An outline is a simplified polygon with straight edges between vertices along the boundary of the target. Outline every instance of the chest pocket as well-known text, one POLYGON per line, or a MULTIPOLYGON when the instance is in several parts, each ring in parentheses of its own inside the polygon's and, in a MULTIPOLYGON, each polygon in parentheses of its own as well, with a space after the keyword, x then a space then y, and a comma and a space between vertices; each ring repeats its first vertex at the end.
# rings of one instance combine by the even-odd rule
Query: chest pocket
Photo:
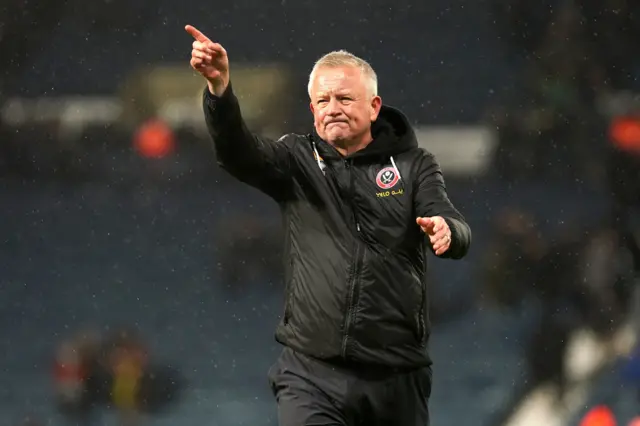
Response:
POLYGON ((355 204, 358 216, 361 220, 361 228, 365 237, 374 243, 378 243, 387 248, 396 248, 406 240, 406 233, 411 231, 416 222, 412 217, 413 208, 412 197, 412 183, 407 179, 410 175, 408 168, 399 163, 392 157, 386 157, 386 162, 364 165, 355 168, 356 178, 355 204))

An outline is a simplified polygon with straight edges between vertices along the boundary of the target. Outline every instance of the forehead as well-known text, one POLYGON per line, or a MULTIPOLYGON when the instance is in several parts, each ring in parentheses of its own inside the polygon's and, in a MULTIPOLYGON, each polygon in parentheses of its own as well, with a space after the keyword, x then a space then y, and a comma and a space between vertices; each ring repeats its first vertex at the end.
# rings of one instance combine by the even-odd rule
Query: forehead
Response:
POLYGON ((356 91, 365 89, 364 80, 361 72, 359 68, 351 66, 340 66, 338 67, 321 67, 316 70, 314 77, 313 87, 315 92, 332 92, 340 90, 345 90, 356 91))

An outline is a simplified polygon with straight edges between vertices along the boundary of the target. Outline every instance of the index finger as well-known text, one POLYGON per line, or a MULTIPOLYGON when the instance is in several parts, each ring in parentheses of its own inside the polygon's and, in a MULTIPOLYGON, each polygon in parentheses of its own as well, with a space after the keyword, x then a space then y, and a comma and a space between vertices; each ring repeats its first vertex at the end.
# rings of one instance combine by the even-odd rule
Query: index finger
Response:
POLYGON ((194 27, 190 25, 186 25, 185 28, 186 32, 190 34, 195 40, 201 42, 205 42, 210 41, 209 38, 204 35, 204 34, 194 27))

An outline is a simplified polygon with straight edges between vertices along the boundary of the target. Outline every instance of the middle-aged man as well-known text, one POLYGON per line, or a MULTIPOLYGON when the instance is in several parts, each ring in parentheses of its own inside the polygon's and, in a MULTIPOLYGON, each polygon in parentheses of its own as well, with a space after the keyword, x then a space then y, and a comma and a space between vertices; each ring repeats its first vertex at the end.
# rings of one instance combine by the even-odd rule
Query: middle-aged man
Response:
POLYGON ((190 25, 185 29, 194 39, 190 65, 207 80, 203 103, 206 122, 213 140, 219 164, 234 177, 266 193, 280 205, 284 220, 286 285, 284 313, 276 332, 276 340, 286 346, 268 376, 278 404, 280 426, 362 425, 423 426, 429 423, 428 400, 431 390, 431 361, 426 350, 429 334, 427 283, 427 247, 439 257, 458 259, 466 254, 471 240, 469 227, 448 198, 441 170, 433 155, 418 147, 416 137, 406 117, 399 111, 383 104, 377 93, 377 75, 367 62, 345 51, 330 52, 315 63, 309 79, 310 108, 314 119, 314 130, 308 135, 288 134, 275 141, 252 134, 243 121, 238 101, 232 90, 227 51, 190 25))

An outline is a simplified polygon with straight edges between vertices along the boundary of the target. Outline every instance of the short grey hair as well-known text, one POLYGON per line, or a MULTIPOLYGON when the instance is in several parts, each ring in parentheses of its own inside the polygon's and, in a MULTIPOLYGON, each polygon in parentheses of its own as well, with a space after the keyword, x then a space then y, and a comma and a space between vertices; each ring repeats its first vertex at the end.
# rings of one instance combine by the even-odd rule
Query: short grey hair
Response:
POLYGON ((378 92, 378 83, 377 76, 371 65, 363 59, 345 50, 331 51, 317 60, 309 76, 308 89, 309 96, 311 97, 313 83, 318 69, 323 68, 350 67, 358 68, 363 76, 367 79, 366 85, 371 96, 377 96, 378 92))

